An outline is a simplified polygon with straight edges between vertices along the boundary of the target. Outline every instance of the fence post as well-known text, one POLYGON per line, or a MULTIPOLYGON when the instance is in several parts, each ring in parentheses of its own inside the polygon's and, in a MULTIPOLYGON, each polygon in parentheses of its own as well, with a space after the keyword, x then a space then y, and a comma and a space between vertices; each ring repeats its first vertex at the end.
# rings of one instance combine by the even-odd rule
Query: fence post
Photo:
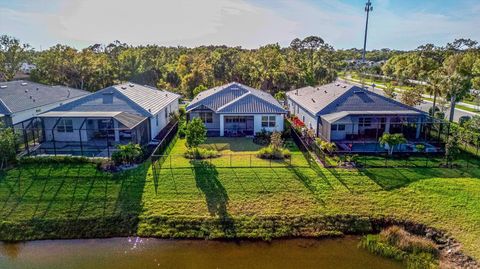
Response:
POLYGON ((232 167, 232 154, 228 155, 230 156, 230 167, 232 167))
POLYGON ((425 167, 428 168, 428 165, 429 155, 427 154, 425 155, 426 159, 425 167))
POLYGON ((252 154, 249 155, 250 159, 250 169, 252 166, 252 154))
POLYGON ((172 167, 172 157, 173 156, 169 155, 170 159, 170 170, 172 167))

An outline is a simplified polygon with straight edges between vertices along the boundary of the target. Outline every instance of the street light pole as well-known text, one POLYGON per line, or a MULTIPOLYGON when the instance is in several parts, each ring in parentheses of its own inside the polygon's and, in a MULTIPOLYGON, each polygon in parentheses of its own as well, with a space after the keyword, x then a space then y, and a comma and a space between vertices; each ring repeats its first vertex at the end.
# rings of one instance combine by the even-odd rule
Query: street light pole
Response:
POLYGON ((367 14, 366 19, 365 32, 364 39, 364 43, 362 55, 362 62, 365 63, 366 49, 367 35, 368 31, 369 13, 374 10, 373 9, 372 3, 368 0, 365 7, 365 11, 367 14))

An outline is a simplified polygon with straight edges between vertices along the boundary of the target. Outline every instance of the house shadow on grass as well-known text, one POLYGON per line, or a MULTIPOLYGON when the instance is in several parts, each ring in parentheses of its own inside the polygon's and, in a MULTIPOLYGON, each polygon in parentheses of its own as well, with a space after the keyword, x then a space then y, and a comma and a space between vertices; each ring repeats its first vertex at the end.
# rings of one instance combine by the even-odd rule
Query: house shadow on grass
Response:
POLYGON ((231 238, 236 236, 236 230, 234 221, 229 214, 227 210, 229 199, 227 192, 218 177, 218 172, 215 166, 206 161, 191 160, 191 162, 193 169, 197 188, 202 191, 205 196, 208 211, 212 216, 216 216, 224 233, 226 238, 231 238))

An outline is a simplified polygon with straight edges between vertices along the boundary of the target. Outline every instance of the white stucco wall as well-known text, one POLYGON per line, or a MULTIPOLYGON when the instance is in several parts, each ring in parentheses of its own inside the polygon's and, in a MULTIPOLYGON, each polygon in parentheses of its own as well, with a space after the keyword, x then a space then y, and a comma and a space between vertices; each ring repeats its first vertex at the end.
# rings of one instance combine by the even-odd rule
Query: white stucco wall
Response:
POLYGON ((282 114, 258 114, 254 115, 254 133, 261 132, 263 128, 264 129, 269 132, 277 131, 281 133, 284 129, 284 115, 282 114), (275 116, 276 118, 276 126, 274 127, 262 127, 262 116, 275 116))
POLYGON ((174 112, 178 112, 179 108, 179 106, 178 99, 177 99, 171 103, 156 114, 152 117, 150 119, 151 132, 151 136, 152 140, 163 128, 165 128, 168 123, 170 119, 169 113, 174 112), (159 120, 157 126, 157 119, 156 121, 157 115, 159 120), (165 114, 166 112, 166 116, 165 118, 165 114))
POLYGON ((305 123, 306 128, 312 128, 317 134, 317 117, 313 115, 302 107, 296 103, 292 100, 288 98, 288 106, 290 113, 297 116, 301 121, 305 123))

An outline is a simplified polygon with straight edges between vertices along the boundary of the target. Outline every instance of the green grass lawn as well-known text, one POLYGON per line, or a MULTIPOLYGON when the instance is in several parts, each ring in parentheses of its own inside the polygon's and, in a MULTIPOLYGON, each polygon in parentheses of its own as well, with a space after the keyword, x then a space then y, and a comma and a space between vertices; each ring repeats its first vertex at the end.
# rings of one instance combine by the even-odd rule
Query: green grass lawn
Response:
MULTIPOLYGON (((293 141, 287 140, 285 144, 292 154, 291 158, 284 160, 267 160, 256 157, 257 151, 263 147, 252 142, 252 138, 234 138, 217 137, 213 138, 208 138, 206 142, 199 147, 217 150, 221 155, 220 157, 207 160, 205 161, 217 167, 283 167, 287 166, 308 167, 309 165, 300 151, 293 141)), ((178 139, 175 145, 171 150, 168 158, 166 158, 163 164, 164 167, 181 168, 187 168, 192 166, 192 161, 184 157, 183 155, 187 148, 185 144, 185 139, 178 139)))
MULTIPOLYGON (((372 168, 361 170, 327 169, 323 168, 255 167, 217 167, 214 163, 202 162, 186 167, 180 166, 181 157, 172 160, 176 167, 160 169, 156 178, 148 161, 137 169, 114 175, 97 171, 94 164, 26 164, 0 174, 0 239, 15 239, 66 238, 132 235, 172 237, 257 237, 266 238, 297 235, 311 236, 332 233, 336 230, 347 231, 369 230, 362 221, 341 220, 340 216, 348 215, 378 218, 387 217, 418 222, 446 231, 460 241, 467 253, 480 259, 480 170, 476 167, 451 169, 399 168, 372 168)), ((241 155, 246 150, 253 152, 257 149, 247 141, 236 140, 228 141, 211 139, 206 143, 223 151, 241 155)), ((184 141, 178 140, 170 153, 179 155, 184 149, 184 141)))

